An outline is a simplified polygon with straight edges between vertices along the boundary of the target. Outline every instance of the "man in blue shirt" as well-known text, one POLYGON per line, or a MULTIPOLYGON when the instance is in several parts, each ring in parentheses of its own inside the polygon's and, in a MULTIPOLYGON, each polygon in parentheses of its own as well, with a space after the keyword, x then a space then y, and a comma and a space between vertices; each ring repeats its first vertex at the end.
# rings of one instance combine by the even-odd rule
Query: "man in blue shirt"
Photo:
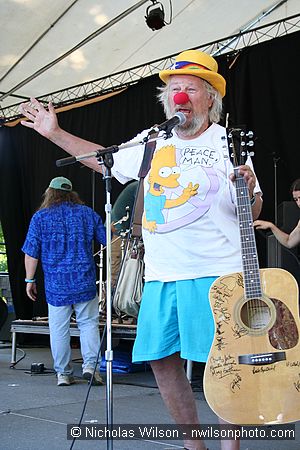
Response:
POLYGON ((105 230, 100 216, 90 208, 84 205, 77 193, 73 191, 71 180, 63 177, 56 177, 50 183, 44 195, 44 200, 36 213, 32 217, 26 239, 22 249, 25 254, 26 282, 26 292, 30 299, 35 301, 37 293, 35 279, 35 273, 39 259, 41 261, 44 273, 46 299, 48 304, 48 312, 51 350, 54 362, 54 368, 57 374, 57 386, 67 386, 74 383, 73 370, 70 364, 71 358, 70 335, 69 328, 71 315, 75 311, 77 324, 80 331, 80 343, 83 362, 83 378, 88 380, 94 385, 104 384, 98 372, 94 371, 100 346, 98 298, 96 288, 96 270, 93 255, 92 244, 93 240, 105 245, 105 230))

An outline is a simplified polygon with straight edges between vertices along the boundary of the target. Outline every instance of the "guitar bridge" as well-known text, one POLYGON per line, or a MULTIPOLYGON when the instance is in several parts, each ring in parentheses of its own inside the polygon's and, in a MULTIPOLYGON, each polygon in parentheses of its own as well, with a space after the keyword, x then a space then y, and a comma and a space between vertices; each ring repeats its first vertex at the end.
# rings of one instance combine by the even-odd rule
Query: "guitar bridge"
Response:
POLYGON ((245 355, 241 355, 237 358, 240 364, 256 365, 263 365, 272 364, 276 362, 286 360, 286 353, 284 352, 273 352, 275 353, 253 354, 245 355))

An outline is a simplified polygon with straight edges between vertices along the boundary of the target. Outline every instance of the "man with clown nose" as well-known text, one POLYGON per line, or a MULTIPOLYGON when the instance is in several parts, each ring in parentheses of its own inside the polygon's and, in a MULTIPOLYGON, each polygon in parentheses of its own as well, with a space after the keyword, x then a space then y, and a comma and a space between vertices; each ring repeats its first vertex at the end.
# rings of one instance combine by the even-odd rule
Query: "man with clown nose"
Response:
MULTIPOLYGON (((186 360, 206 362, 214 335, 214 324, 209 302, 209 290, 216 277, 242 271, 242 265, 233 171, 226 142, 226 129, 219 125, 226 84, 224 79, 218 72, 217 62, 208 54, 195 50, 188 50, 179 54, 171 67, 158 73, 164 84, 158 95, 168 120, 178 114, 180 118, 169 139, 157 141, 150 169, 144 180, 143 238, 145 249, 145 283, 137 327, 137 334, 133 350, 133 361, 150 361, 161 395, 172 417, 177 424, 199 424, 196 402, 184 368, 186 360)), ((21 111, 29 120, 21 123, 35 130, 75 157, 99 149, 99 144, 89 142, 68 133, 60 128, 53 106, 49 104, 47 109, 33 98, 31 104, 23 104, 21 111)), ((114 155, 113 174, 122 184, 137 178, 143 157, 144 145, 124 149, 114 155)), ((238 170, 248 186, 251 202, 253 219, 258 217, 262 207, 261 192, 250 159, 238 170)), ((205 442, 187 437, 184 441, 184 448, 191 450, 206 450, 205 442)), ((240 445, 237 440, 221 440, 222 450, 238 450, 240 445)), ((95 158, 86 160, 85 164, 97 171, 101 170, 95 158)), ((145 130, 132 140, 142 140, 150 130, 145 130)))

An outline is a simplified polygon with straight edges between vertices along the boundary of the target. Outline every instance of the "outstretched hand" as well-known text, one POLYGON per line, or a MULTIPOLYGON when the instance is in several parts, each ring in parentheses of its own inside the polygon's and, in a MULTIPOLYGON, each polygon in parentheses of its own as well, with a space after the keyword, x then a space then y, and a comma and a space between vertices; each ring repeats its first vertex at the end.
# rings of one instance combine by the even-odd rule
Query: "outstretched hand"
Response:
POLYGON ((23 115, 29 119, 29 121, 25 120, 21 120, 21 124, 25 126, 33 129, 46 138, 50 138, 52 133, 59 128, 57 117, 53 106, 51 102, 48 103, 47 109, 37 100, 35 98, 31 98, 31 103, 22 103, 20 106, 20 111, 23 115))

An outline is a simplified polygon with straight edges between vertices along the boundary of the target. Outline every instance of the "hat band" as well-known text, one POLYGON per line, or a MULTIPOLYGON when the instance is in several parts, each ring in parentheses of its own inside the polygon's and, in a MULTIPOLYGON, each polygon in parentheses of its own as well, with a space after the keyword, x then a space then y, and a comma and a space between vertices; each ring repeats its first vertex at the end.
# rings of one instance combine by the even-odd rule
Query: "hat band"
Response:
POLYGON ((175 62, 169 69, 170 70, 176 70, 186 68, 184 69, 193 70, 198 69, 211 70, 206 67, 202 65, 195 63, 187 61, 177 61, 179 62, 175 62))

